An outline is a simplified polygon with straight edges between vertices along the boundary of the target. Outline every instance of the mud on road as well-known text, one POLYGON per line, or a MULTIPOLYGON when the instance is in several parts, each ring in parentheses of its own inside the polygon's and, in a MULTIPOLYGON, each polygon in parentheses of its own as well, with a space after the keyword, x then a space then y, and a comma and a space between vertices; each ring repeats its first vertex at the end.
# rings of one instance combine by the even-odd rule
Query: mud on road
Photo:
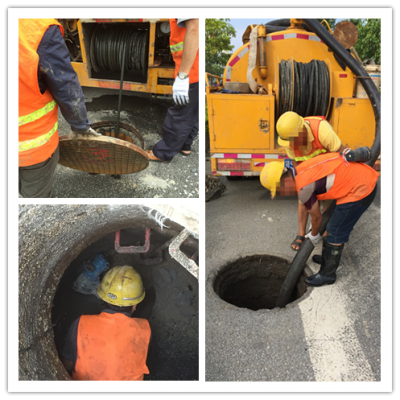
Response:
MULTIPOLYGON (((54 179, 53 194, 55 198, 199 198, 199 141, 197 137, 192 146, 192 152, 189 157, 185 157, 178 153, 169 164, 150 162, 148 167, 143 171, 133 174, 121 175, 120 179, 116 179, 108 175, 93 175, 59 165, 57 166, 54 179)), ((162 125, 168 108, 173 105, 173 100, 169 98, 155 98, 148 94, 134 93, 124 91, 122 96, 120 121, 136 128, 144 138, 145 143, 144 150, 149 149, 162 139, 162 125)), ((94 88, 83 88, 88 115, 92 123, 104 121, 116 121, 118 106, 118 90, 94 88)), ((59 135, 66 135, 71 133, 70 126, 60 113, 59 118, 59 135)))

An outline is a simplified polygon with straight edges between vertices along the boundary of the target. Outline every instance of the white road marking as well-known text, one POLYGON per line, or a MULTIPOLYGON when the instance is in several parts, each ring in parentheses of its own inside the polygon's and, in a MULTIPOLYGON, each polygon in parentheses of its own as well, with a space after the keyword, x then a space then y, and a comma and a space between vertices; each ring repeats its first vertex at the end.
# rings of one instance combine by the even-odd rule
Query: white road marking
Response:
POLYGON ((360 345, 346 306, 350 302, 343 290, 342 286, 338 280, 334 285, 330 285, 314 289, 310 296, 298 304, 301 312, 308 349, 315 374, 316 381, 374 381, 374 377, 369 363, 360 345))

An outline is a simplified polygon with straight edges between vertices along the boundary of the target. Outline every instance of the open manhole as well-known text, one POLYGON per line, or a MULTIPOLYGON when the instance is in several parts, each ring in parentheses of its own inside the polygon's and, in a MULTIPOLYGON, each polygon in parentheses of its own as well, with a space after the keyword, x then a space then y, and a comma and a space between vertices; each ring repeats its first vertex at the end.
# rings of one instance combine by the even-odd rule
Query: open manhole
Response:
MULTIPOLYGON (((174 260, 167 256, 168 252, 151 259, 143 258, 143 254, 123 254, 114 250, 115 234, 109 234, 86 248, 67 268, 61 280, 53 302, 52 319, 56 348, 61 359, 63 350, 69 327, 75 319, 83 315, 99 314, 104 308, 105 304, 96 293, 96 288, 108 269, 123 265, 132 265, 141 276, 146 294, 144 299, 138 306, 132 317, 148 319, 152 330, 152 338, 146 363, 151 373, 145 376, 145 380, 198 380, 198 280, 174 260), (89 263, 92 266, 98 265, 100 275, 93 282, 85 277, 89 263), (107 268, 100 273, 102 267, 107 268)), ((121 230, 121 245, 126 248, 134 243, 141 246, 144 237, 144 231, 141 227, 121 230)), ((159 246, 168 239, 164 234, 152 232, 151 239, 152 245, 159 246)), ((192 247, 182 244, 181 251, 189 257, 197 250, 192 247)))
POLYGON ((141 275, 146 292, 145 298, 132 316, 148 319, 153 334, 146 363, 151 374, 145 376, 145 380, 198 380, 199 339, 198 334, 198 279, 187 267, 184 260, 191 260, 198 266, 198 241, 195 214, 185 210, 162 205, 154 209, 141 204, 135 205, 61 205, 20 205, 19 213, 19 379, 43 381, 71 379, 60 360, 70 324, 82 315, 98 314, 105 306, 91 289, 97 288, 96 278, 100 280, 105 272, 104 259, 109 268, 121 265, 132 265, 141 275), (86 279, 81 279, 84 273, 94 285, 89 285, 86 279), (93 268, 88 267, 95 267, 96 276, 92 276, 93 268), (186 235, 189 226, 192 234, 186 235), (184 222, 186 228, 176 221, 184 222), (173 258, 170 252, 175 249, 173 258))
MULTIPOLYGON (((262 309, 271 309, 275 308, 279 293, 291 263, 280 257, 269 255, 252 255, 237 260, 231 263, 222 268, 214 279, 213 288, 217 295, 226 302, 241 308, 246 308, 255 311, 262 309)), ((294 291, 289 302, 290 303, 300 298, 306 293, 307 289, 304 279, 308 276, 304 270, 297 283, 294 291)))

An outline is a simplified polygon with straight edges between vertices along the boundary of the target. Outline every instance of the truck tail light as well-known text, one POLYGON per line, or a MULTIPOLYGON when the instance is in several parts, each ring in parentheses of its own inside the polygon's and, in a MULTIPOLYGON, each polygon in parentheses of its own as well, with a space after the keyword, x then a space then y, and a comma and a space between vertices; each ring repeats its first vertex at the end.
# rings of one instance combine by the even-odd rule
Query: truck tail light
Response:
POLYGON ((226 171, 246 171, 251 170, 251 161, 249 160, 235 159, 220 159, 218 160, 217 161, 217 170, 226 171))

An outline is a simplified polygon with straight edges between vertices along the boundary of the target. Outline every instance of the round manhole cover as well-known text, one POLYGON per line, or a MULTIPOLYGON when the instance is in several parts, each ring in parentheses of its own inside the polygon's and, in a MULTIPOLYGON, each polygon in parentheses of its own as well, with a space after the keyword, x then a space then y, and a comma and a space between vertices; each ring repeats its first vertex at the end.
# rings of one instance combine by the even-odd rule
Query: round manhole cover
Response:
MULTIPOLYGON (((280 257, 269 255, 251 255, 237 260, 223 267, 217 274, 213 283, 213 289, 220 298, 226 302, 241 308, 245 308, 256 311, 262 309, 271 309, 275 308, 279 293, 291 263, 280 257)), ((308 276, 304 270, 298 281, 290 299, 289 303, 300 298, 308 291, 304 279, 308 276)))
POLYGON ((73 134, 60 136, 60 155, 59 164, 74 169, 96 174, 128 174, 141 171, 147 167, 149 163, 148 157, 144 149, 144 140, 140 133, 133 127, 127 124, 121 123, 117 131, 115 121, 102 121, 92 125, 93 129, 103 135, 98 137, 82 135, 77 136, 73 134))

